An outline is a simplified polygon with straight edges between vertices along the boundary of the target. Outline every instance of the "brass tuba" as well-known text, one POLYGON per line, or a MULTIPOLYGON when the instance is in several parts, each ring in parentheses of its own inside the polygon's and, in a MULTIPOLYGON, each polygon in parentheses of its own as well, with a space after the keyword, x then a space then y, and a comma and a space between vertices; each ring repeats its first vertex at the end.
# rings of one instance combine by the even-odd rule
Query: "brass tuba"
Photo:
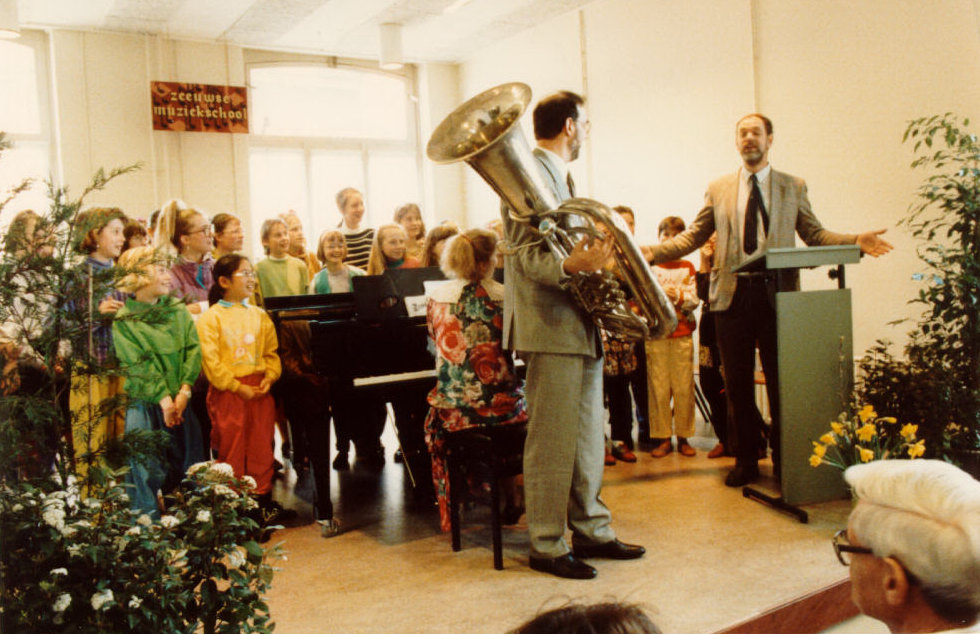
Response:
POLYGON ((469 100, 448 116, 434 131, 427 147, 427 156, 440 165, 464 160, 485 180, 510 207, 512 220, 531 224, 557 259, 564 261, 582 235, 601 236, 595 225, 600 222, 614 239, 614 257, 641 313, 637 315, 628 307, 624 290, 609 271, 578 273, 570 278, 568 286, 575 300, 600 328, 633 339, 666 337, 677 327, 677 319, 673 306, 652 274, 623 219, 603 204, 590 199, 574 198, 561 203, 544 181, 537 161, 520 129, 519 121, 530 101, 531 89, 524 83, 508 83, 493 88, 469 100))

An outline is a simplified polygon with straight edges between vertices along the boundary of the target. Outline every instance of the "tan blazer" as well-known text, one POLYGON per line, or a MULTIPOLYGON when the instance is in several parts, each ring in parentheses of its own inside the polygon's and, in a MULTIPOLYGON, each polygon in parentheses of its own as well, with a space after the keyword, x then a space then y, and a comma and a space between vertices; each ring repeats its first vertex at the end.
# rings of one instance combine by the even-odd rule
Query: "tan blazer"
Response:
MULTIPOLYGON (((654 247, 654 263, 676 260, 694 251, 704 244, 714 232, 718 232, 717 248, 710 277, 709 299, 712 312, 727 310, 731 304, 737 282, 737 276, 733 271, 740 261, 739 231, 735 221, 739 178, 737 172, 720 178, 709 185, 705 195, 705 205, 685 232, 654 247)), ((813 213, 807 195, 807 188, 803 179, 771 169, 771 198, 769 205, 770 224, 766 245, 773 248, 790 248, 795 246, 795 236, 799 235, 807 246, 854 244, 857 235, 837 233, 824 229, 813 213)))
MULTIPOLYGON (((568 277, 561 268, 561 263, 551 253, 538 234, 525 224, 511 220, 508 206, 502 204, 501 211, 507 244, 514 253, 505 257, 505 286, 503 340, 505 348, 523 352, 540 352, 584 355, 596 358, 601 355, 595 328, 590 318, 574 304, 568 291, 560 286, 560 282, 568 277)), ((562 202, 571 197, 566 183, 545 153, 536 148, 533 153, 539 164, 545 182, 562 202)))

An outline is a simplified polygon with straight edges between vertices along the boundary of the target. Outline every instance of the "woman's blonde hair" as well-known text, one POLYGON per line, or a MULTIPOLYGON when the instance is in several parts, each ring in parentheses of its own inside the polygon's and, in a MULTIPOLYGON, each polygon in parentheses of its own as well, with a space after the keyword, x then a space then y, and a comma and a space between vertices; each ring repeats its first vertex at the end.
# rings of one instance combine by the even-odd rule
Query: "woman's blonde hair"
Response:
POLYGON ((464 279, 474 282, 480 281, 493 271, 493 267, 489 265, 493 260, 498 238, 493 232, 482 229, 471 229, 452 238, 444 250, 441 259, 441 269, 448 277, 464 279))
POLYGON ((381 247, 384 236, 387 232, 398 231, 405 233, 403 227, 397 224, 386 224, 381 226, 375 231, 366 271, 368 275, 381 275, 387 268, 387 263, 381 247))
POLYGON ((118 289, 126 293, 134 293, 153 281, 153 275, 152 266, 157 265, 165 266, 166 258, 151 246, 142 246, 129 249, 121 254, 116 264, 125 273, 117 280, 116 285, 118 289))
POLYGON ((346 259, 348 254, 348 249, 344 235, 341 231, 334 229, 328 229, 321 234, 318 241, 316 254, 319 261, 325 265, 326 261, 324 246, 324 242, 329 238, 335 236, 340 237, 343 247, 343 254, 342 259, 346 259))
POLYGON ((182 251, 180 237, 189 234, 192 220, 196 215, 206 219, 205 214, 193 208, 188 207, 178 199, 170 199, 161 209, 155 234, 153 246, 168 256, 178 255, 182 251))

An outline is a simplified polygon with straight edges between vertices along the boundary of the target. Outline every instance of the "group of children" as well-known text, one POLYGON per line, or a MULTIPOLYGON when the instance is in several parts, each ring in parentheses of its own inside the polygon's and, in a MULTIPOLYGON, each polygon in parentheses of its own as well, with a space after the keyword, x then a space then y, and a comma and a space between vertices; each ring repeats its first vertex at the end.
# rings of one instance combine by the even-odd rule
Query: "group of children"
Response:
POLYGON ((240 220, 231 214, 219 214, 212 220, 174 200, 152 215, 149 230, 117 209, 94 209, 83 212, 79 225, 87 229, 78 246, 92 275, 115 268, 117 290, 98 300, 91 336, 93 355, 102 363, 114 355, 126 373, 127 381, 91 381, 72 390, 75 409, 125 391, 129 399, 125 418, 88 425, 91 433, 78 433, 78 456, 111 438, 138 430, 166 431, 170 437, 166 459, 131 464, 132 505, 152 517, 159 517, 158 492, 172 492, 189 466, 206 458, 210 449, 218 460, 231 464, 237 476, 251 475, 260 506, 276 511, 271 495, 274 472, 274 427, 283 417, 272 396, 272 387, 284 372, 273 322, 259 306, 266 297, 312 293, 351 292, 353 277, 396 268, 420 266, 425 232, 418 206, 409 204, 396 210, 396 222, 370 231, 371 243, 363 269, 351 263, 351 238, 363 239, 358 226, 364 200, 356 190, 346 189, 337 198, 344 219, 339 228, 321 234, 316 254, 306 252, 301 223, 293 212, 263 222, 260 238, 267 257, 253 266, 247 257, 239 254, 245 241, 240 220))

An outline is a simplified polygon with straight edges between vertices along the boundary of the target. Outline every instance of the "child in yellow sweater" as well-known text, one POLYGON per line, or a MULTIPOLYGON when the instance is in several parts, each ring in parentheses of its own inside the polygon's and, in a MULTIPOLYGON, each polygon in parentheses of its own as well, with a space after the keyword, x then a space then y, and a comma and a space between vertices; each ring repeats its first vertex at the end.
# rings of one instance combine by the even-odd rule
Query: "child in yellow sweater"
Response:
POLYGON ((214 282, 209 294, 210 308, 198 319, 197 328, 201 344, 203 369, 211 385, 207 397, 208 410, 212 420, 211 445, 217 452, 218 460, 231 464, 237 477, 248 475, 255 479, 260 505, 271 505, 271 488, 274 470, 274 441, 275 405, 269 392, 272 385, 281 375, 281 362, 276 352, 278 345, 273 323, 264 311, 247 303, 255 288, 255 275, 248 258, 237 254, 222 256, 214 266, 213 274, 214 282))

